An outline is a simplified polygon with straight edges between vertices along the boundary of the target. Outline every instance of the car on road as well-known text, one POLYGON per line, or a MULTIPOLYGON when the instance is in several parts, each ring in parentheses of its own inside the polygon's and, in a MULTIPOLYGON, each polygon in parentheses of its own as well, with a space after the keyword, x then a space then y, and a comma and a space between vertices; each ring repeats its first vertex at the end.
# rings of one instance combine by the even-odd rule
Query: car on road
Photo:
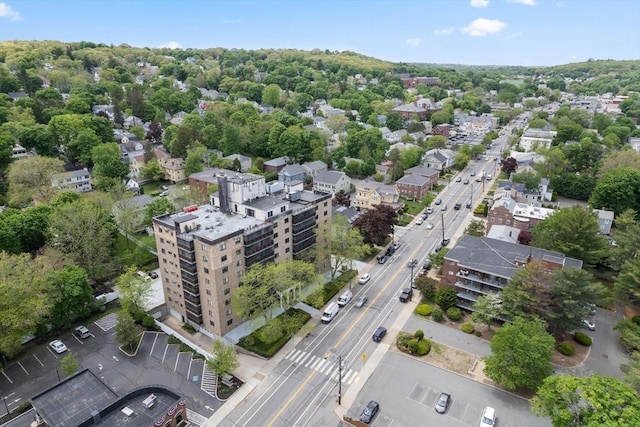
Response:
POLYGON ((74 331, 75 335, 80 338, 83 339, 87 338, 91 336, 91 331, 90 333, 89 329, 84 326, 80 326, 76 327, 74 331))
POLYGON ((479 427, 492 427, 495 425, 496 421, 496 416, 495 409, 491 407, 485 407, 482 413, 480 421, 479 427))
POLYGON ((422 218, 423 217, 419 217, 416 221, 416 225, 422 225, 424 221, 422 218))
POLYGON ((461 182, 461 180, 462 180, 460 176, 458 176, 455 181, 456 182, 461 182))
POLYGON ((408 267, 413 267, 417 265, 418 264, 418 260, 414 258, 413 258, 409 260, 407 264, 408 267))
POLYGON ((438 243, 434 249, 435 254, 436 253, 440 251, 441 249, 442 251, 443 245, 440 243, 438 243))
POLYGON ((425 271, 425 272, 430 270, 431 269, 431 265, 430 261, 426 260, 421 269, 425 271))
POLYGON ((471 209, 472 205, 471 206, 471 202, 467 202, 465 206, 466 206, 467 209, 471 209))
POLYGON ((426 220, 428 218, 429 214, 426 212, 422 214, 421 218, 424 220, 426 220))
POLYGON ((444 246, 448 246, 449 242, 450 244, 450 239, 446 238, 441 241, 441 244, 444 248, 444 246))
POLYGON ((358 283, 362 285, 363 285, 369 282, 371 278, 370 274, 368 273, 364 273, 359 279, 358 283))
POLYGON ((432 214, 434 211, 435 210, 431 207, 427 207, 426 212, 428 214, 432 214))
POLYGON ((471 177, 475 176, 475 172, 473 170, 471 173, 470 171, 470 176, 473 176, 471 177))
POLYGON ((367 424, 370 424, 375 416, 379 410, 379 406, 378 402, 371 400, 367 405, 363 411, 360 416, 360 421, 367 424))
POLYGON ((50 348, 58 354, 64 353, 67 349, 66 345, 59 340, 55 340, 49 343, 50 348))
POLYGON ((595 304, 589 303, 583 303, 579 305, 587 310, 588 310, 591 315, 595 315, 596 313, 596 308, 595 304))
POLYGON ((163 186, 162 184, 161 189, 166 191, 167 189, 168 191, 168 186, 164 185, 163 186))
POLYGON ((386 260, 387 262, 387 257, 383 255, 377 257, 377 262, 380 264, 385 264, 386 260))
POLYGON ((365 295, 363 295, 359 297, 354 304, 355 307, 358 308, 362 308, 368 300, 367 296, 365 295))
POLYGON ((463 182, 464 185, 468 185, 469 183, 469 179, 467 178, 465 178, 463 182))
POLYGON ((461 205, 460 203, 456 203, 454 206, 454 210, 459 210, 461 209, 461 205))
POLYGON ((412 287, 408 287, 403 289, 399 297, 400 302, 401 302, 405 303, 410 301, 412 297, 413 293, 412 287))
POLYGON ((432 222, 428 222, 430 223, 427 223, 426 228, 428 230, 432 230, 434 228, 434 224, 432 222))
POLYGON ((434 204, 436 205, 440 205, 442 202, 443 201, 439 198, 437 198, 436 200, 435 198, 434 204))
POLYGON ((379 326, 374 332, 372 336, 373 341, 378 342, 379 342, 383 339, 387 332, 387 330, 385 327, 379 326))
POLYGON ((595 324, 591 321, 587 319, 582 319, 582 326, 591 331, 595 331, 596 329, 595 324))
POLYGON ((160 276, 157 275, 159 274, 154 271, 150 271, 148 274, 151 279, 156 279, 160 276))
POLYGON ((442 204, 441 211, 445 211, 447 210, 447 206, 445 203, 443 206, 442 204))
POLYGON ((442 392, 444 393, 441 393, 436 404, 435 408, 434 408, 436 412, 443 414, 445 413, 449 405, 450 401, 450 395, 447 393, 442 392))
POLYGON ((394 251, 400 248, 401 244, 400 242, 394 242, 391 247, 395 250, 394 251))

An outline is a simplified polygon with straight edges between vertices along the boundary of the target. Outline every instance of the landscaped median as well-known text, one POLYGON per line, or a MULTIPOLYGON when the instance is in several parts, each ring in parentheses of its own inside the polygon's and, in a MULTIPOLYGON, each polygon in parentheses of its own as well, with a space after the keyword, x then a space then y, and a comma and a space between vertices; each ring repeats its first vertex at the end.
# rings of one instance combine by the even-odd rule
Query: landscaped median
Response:
POLYGON ((288 341, 312 316, 303 310, 295 308, 290 308, 278 316, 270 320, 264 325, 238 341, 238 345, 242 348, 263 357, 270 358, 280 350, 288 341))

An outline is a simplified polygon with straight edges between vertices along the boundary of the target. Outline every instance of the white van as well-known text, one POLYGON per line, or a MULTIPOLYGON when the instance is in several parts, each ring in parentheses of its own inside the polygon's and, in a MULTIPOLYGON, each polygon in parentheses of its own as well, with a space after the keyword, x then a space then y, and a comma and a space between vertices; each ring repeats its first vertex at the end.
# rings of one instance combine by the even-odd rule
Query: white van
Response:
POLYGON ((338 313, 339 311, 339 307, 337 303, 335 302, 331 302, 326 308, 321 318, 322 323, 328 323, 332 321, 338 313))
POLYGON ((346 306, 348 302, 352 299, 353 295, 351 290, 346 290, 338 299, 338 305, 342 307, 346 306))

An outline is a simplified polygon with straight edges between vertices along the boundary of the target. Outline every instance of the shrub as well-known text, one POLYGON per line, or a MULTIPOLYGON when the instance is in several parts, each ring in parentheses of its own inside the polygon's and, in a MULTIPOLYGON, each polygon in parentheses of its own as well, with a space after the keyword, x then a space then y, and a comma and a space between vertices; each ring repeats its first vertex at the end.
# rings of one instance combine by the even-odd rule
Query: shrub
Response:
POLYGON ((416 339, 414 338, 409 340, 407 346, 410 353, 417 353, 418 351, 419 345, 419 341, 416 339))
POLYGON ((482 336, 482 332, 478 330, 477 329, 474 333, 476 337, 480 337, 482 336))
POLYGON ((574 340, 580 344, 586 346, 590 346, 592 343, 592 338, 582 332, 576 332, 574 335, 574 340))
POLYGON ((454 307, 458 299, 456 291, 450 287, 441 287, 437 290, 435 299, 437 304, 445 311, 449 309, 450 307, 454 307))
POLYGON ((433 310, 432 315, 432 319, 437 322, 442 322, 444 319, 444 317, 442 312, 443 311, 438 308, 437 308, 433 310))
POLYGON ((417 306, 416 310, 417 314, 424 316, 428 316, 432 313, 432 309, 431 305, 427 304, 421 304, 417 306))
POLYGON ((424 332, 421 330, 419 329, 415 331, 414 336, 418 341, 423 340, 424 336, 424 332))
POLYGON ((451 320, 456 321, 461 319, 462 317, 462 311, 457 307, 451 307, 446 311, 447 317, 451 320))
POLYGON ((322 309, 327 303, 330 300, 346 285, 358 274, 357 270, 347 270, 338 277, 334 279, 333 283, 324 284, 318 289, 305 298, 303 302, 317 309, 322 309))
POLYGON ((640 315, 635 315, 631 317, 631 321, 636 324, 639 325, 640 325, 640 315))
POLYGON ((410 339, 412 339, 411 335, 410 335, 406 333, 400 333, 397 339, 396 343, 398 348, 402 351, 407 351, 408 349, 408 343, 410 339))
POLYGON ((417 353, 419 355, 425 355, 429 353, 431 346, 431 342, 428 340, 422 340, 418 342, 417 353))
POLYGON ((557 345, 557 350, 562 354, 566 356, 570 356, 574 354, 575 350, 574 346, 569 342, 565 341, 562 342, 557 345))
POLYGON ((287 343, 291 335, 301 328, 311 317, 307 312, 294 308, 290 308, 250 334, 240 339, 238 343, 239 346, 264 357, 270 358, 283 346, 287 343))
POLYGON ((464 322, 460 327, 461 330, 466 333, 470 334, 474 332, 474 327, 472 323, 470 322, 464 322))

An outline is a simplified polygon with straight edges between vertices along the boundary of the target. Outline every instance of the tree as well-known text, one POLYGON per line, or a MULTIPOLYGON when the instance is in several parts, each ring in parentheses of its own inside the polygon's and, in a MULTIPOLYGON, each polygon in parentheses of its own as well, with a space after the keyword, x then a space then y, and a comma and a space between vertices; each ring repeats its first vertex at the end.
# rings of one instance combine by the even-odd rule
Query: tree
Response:
POLYGON ((207 368, 218 376, 222 376, 232 374, 240 365, 234 347, 229 345, 225 345, 221 340, 214 340, 213 345, 212 357, 207 359, 207 368))
POLYGON ((55 175, 64 171, 63 163, 61 160, 48 157, 36 156, 31 156, 14 163, 10 165, 7 175, 7 179, 9 183, 9 204, 16 206, 22 206, 33 200, 39 202, 48 203, 58 191, 57 189, 52 186, 52 179, 55 175))
POLYGON ((364 243, 372 245, 382 245, 387 237, 393 233, 394 221, 396 217, 396 212, 392 207, 380 204, 375 206, 360 216, 353 222, 353 226, 359 230, 364 239, 364 243))
POLYGON ((113 217, 116 224, 121 233, 126 237, 127 243, 127 248, 131 250, 131 238, 142 226, 143 217, 137 206, 131 197, 127 197, 131 194, 124 193, 124 187, 121 186, 120 188, 112 192, 112 194, 116 200, 113 205, 113 217))
POLYGON ((392 112, 387 115, 386 126, 389 130, 394 131, 396 131, 403 128, 403 120, 401 115, 397 113, 392 112))
POLYGON ((483 237, 486 232, 486 227, 484 221, 480 220, 472 220, 469 224, 467 228, 465 229, 464 234, 477 237, 483 237))
POLYGON ((264 88, 262 92, 262 101, 264 104, 276 107, 280 105, 280 98, 281 88, 276 84, 270 84, 264 88))
POLYGON ((129 266, 115 281, 115 289, 117 290, 122 307, 127 310, 135 317, 140 313, 145 311, 145 307, 153 291, 152 286, 153 282, 145 275, 139 275, 137 266, 129 266))
POLYGON ((433 268, 438 269, 436 270, 441 270, 442 267, 444 262, 444 258, 447 253, 448 253, 449 249, 445 247, 440 250, 440 251, 429 254, 429 260, 433 268))
POLYGON ((115 340, 122 346, 128 348, 129 352, 132 352, 137 341, 138 333, 133 317, 127 309, 122 308, 118 311, 116 324, 115 327, 115 340))
POLYGON ((51 268, 39 258, 32 259, 29 254, 12 255, 5 252, 0 252, 0 353, 11 357, 18 352, 21 346, 23 337, 29 334, 33 334, 38 326, 42 321, 42 317, 48 315, 52 305, 52 301, 49 295, 53 287, 49 275, 51 268))
POLYGON ((629 149, 615 150, 611 150, 607 156, 602 161, 602 163, 598 170, 597 175, 598 179, 602 177, 610 171, 617 168, 626 166, 637 170, 640 169, 640 153, 630 148, 629 149))
POLYGON ((640 352, 634 350, 631 355, 627 363, 621 365, 621 370, 625 373, 624 380, 628 385, 634 388, 636 392, 640 392, 640 352))
POLYGON ((142 175, 147 178, 151 179, 153 181, 157 181, 161 179, 164 175, 164 171, 160 165, 157 159, 151 159, 143 166, 142 171, 142 175))
POLYGON ((512 157, 508 157, 508 158, 501 160, 501 170, 505 172, 508 176, 512 173, 516 171, 518 166, 518 163, 516 159, 512 157))
POLYGON ((188 176, 194 173, 201 172, 204 168, 204 163, 203 159, 206 151, 206 147, 200 143, 194 143, 187 151, 187 155, 185 161, 185 175, 188 176))
POLYGON ((491 328, 491 323, 496 319, 501 315, 502 309, 502 300, 499 294, 493 293, 479 296, 477 300, 473 305, 474 310, 471 314, 471 318, 473 322, 486 324, 490 332, 491 328))
POLYGON ((512 182, 517 183, 521 183, 525 184, 525 188, 528 190, 538 190, 541 178, 537 173, 529 171, 524 171, 519 173, 514 174, 512 178, 512 182))
POLYGON ((328 241, 331 257, 332 255, 331 280, 334 280, 338 272, 347 268, 351 268, 352 261, 362 258, 367 253, 367 246, 363 242, 363 238, 358 229, 351 226, 345 216, 338 215, 332 219, 330 234, 328 241))
POLYGON ((174 213, 176 210, 175 206, 166 198, 155 198, 152 202, 148 204, 145 210, 143 225, 150 226, 153 224, 153 218, 157 216, 169 213, 174 213))
POLYGON ((632 209, 640 213, 640 170, 625 166, 616 168, 609 171, 600 178, 597 183, 590 199, 590 205, 597 209, 605 208, 614 211, 616 215, 620 214, 627 209, 632 209))
POLYGON ((160 143, 162 140, 162 135, 163 131, 162 126, 159 122, 152 121, 149 125, 145 138, 155 143, 160 143))
POLYGON ((111 189, 120 184, 122 180, 129 172, 129 168, 122 160, 122 156, 120 149, 116 143, 108 143, 95 146, 91 151, 91 156, 94 166, 92 173, 93 181, 96 188, 103 191, 111 189))
POLYGON ((555 341, 553 337, 546 332, 546 324, 540 320, 527 321, 521 318, 517 318, 511 323, 507 323, 497 330, 491 341, 491 355, 484 358, 485 364, 484 372, 488 377, 512 391, 520 389, 535 390, 543 383, 544 379, 552 374, 551 357, 555 341))
POLYGON ((434 279, 426 275, 420 275, 414 279, 414 286, 418 289, 422 296, 422 299, 426 301, 431 301, 435 298, 436 292, 436 286, 438 282, 434 279))
POLYGON ((611 249, 611 255, 610 260, 612 268, 619 271, 625 261, 635 259, 638 257, 640 245, 640 221, 636 220, 637 214, 633 209, 627 209, 615 218, 615 227, 612 233, 612 237, 615 242, 611 249))
POLYGON ((588 266, 593 266, 603 261, 608 255, 609 245, 605 238, 599 234, 600 229, 597 218, 593 213, 591 209, 580 206, 574 206, 558 210, 552 215, 546 218, 532 229, 533 239, 530 245, 559 252, 569 257, 580 259, 588 266))
POLYGON ((53 288, 48 297, 54 302, 48 318, 54 329, 58 330, 62 330, 68 327, 76 321, 89 315, 91 311, 90 306, 93 300, 92 289, 89 284, 87 274, 82 268, 71 265, 67 265, 61 270, 51 272, 51 280, 53 288))
POLYGON ((456 306, 458 299, 457 294, 454 288, 446 286, 437 288, 435 296, 435 302, 445 311, 452 307, 456 306))
POLYGON ((65 375, 69 376, 75 374, 78 370, 80 366, 79 362, 73 353, 69 353, 61 360, 60 365, 62 371, 65 375))
POLYGON ((447 138, 441 135, 435 135, 430 137, 427 141, 427 149, 445 148, 448 142, 447 138))
POLYGON ((465 168, 469 162, 470 158, 469 154, 468 154, 461 152, 457 152, 454 158, 454 164, 457 169, 461 170, 465 168))
POLYGON ((617 296, 621 299, 632 304, 636 304, 640 303, 640 259, 637 258, 633 259, 629 259, 623 263, 622 268, 615 281, 615 291, 617 296))
POLYGON ((532 400, 532 412, 538 416, 550 416, 553 427, 594 426, 608 426, 631 427, 640 425, 640 399, 635 391, 615 378, 594 374, 584 377, 576 377, 566 374, 550 376, 543 381, 535 396, 532 400))
POLYGON ((102 277, 111 271, 113 267, 113 256, 116 232, 116 228, 109 213, 93 203, 83 200, 78 200, 55 207, 50 217, 50 229, 53 245, 69 256, 93 278, 102 277))

